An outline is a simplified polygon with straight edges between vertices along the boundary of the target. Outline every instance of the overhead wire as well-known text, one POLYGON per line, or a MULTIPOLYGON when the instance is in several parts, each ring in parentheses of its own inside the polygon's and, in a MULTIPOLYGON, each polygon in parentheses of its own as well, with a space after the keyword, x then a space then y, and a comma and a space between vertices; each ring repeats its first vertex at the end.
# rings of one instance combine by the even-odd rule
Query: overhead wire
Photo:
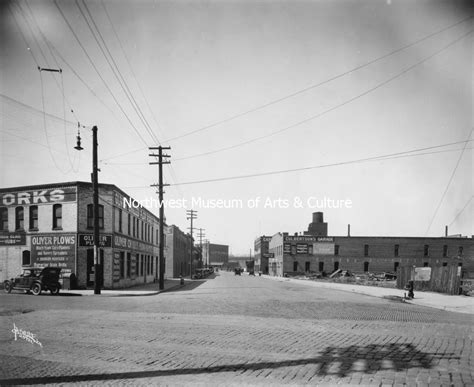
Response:
POLYGON ((191 159, 210 155, 230 150, 253 143, 260 140, 271 137, 307 123, 323 116, 355 101, 373 92, 399 78, 416 67, 422 64, 444 51, 472 33, 472 29, 470 31, 452 41, 427 57, 411 65, 394 75, 363 92, 317 114, 304 119, 283 128, 274 131, 267 134, 252 138, 248 140, 225 147, 206 152, 201 153, 175 159, 175 161, 179 161, 191 159))
POLYGON ((449 227, 454 224, 459 217, 465 210, 474 197, 474 196, 471 196, 468 200, 463 207, 461 211, 458 212, 458 213, 453 220, 449 223, 449 227))
MULTIPOLYGON (((462 143, 466 144, 474 140, 468 140, 466 141, 461 141, 443 144, 427 147, 419 148, 411 150, 398 152, 352 160, 331 163, 312 166, 289 169, 242 175, 224 177, 212 179, 200 180, 178 183, 180 185, 187 185, 205 183, 217 182, 234 180, 281 174, 297 172, 309 170, 326 168, 360 163, 372 161, 382 161, 399 158, 402 156, 409 157, 413 157, 428 154, 432 154, 432 152, 420 154, 419 152, 448 146, 462 143)), ((146 188, 142 186, 138 186, 136 187, 126 187, 129 188, 146 188)))
POLYGON ((474 128, 471 128, 471 130, 468 136, 464 146, 460 154, 453 170, 441 197, 432 217, 425 233, 425 235, 427 235, 433 223, 442 204, 451 184, 454 178, 456 172, 459 166, 461 160, 464 154, 469 139, 472 135, 474 128))
MULTIPOLYGON (((470 16, 429 34, 406 45, 398 48, 386 54, 368 61, 363 64, 350 69, 318 83, 304 88, 287 95, 257 106, 253 108, 213 123, 187 132, 179 136, 164 140, 164 142, 170 142, 178 139, 234 120, 241 117, 273 105, 324 85, 341 78, 389 57, 393 55, 416 45, 432 37, 440 34, 465 22, 472 19, 472 16, 470 16)), ((144 147, 112 156, 106 159, 110 159, 119 157, 142 151, 144 147)))

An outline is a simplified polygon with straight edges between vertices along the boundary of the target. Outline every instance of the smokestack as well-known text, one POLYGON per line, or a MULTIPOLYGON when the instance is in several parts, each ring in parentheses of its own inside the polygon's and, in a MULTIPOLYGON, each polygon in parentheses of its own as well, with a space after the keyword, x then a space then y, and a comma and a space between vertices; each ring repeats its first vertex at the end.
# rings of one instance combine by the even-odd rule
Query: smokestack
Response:
POLYGON ((446 225, 445 228, 445 237, 448 237, 448 225, 446 225))
POLYGON ((348 224, 348 232, 347 230, 348 235, 346 236, 350 237, 350 224, 348 224))

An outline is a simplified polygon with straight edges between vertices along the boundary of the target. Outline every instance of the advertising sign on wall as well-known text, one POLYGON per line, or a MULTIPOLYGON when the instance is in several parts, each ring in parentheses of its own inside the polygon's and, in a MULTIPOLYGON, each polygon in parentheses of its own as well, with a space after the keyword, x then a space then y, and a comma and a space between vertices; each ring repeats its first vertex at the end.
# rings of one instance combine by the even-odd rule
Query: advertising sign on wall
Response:
POLYGON ((335 244, 333 243, 322 242, 318 242, 313 244, 313 254, 316 255, 334 255, 334 248, 335 244))
POLYGON ((417 281, 430 281, 431 277, 431 268, 429 267, 418 267, 414 268, 414 280, 417 281))
POLYGON ((17 233, 11 232, 13 233, 0 233, 0 246, 13 246, 26 245, 26 234, 24 233, 17 233))
POLYGON ((50 234, 48 235, 36 235, 31 237, 31 260, 33 265, 37 267, 44 267, 48 266, 53 267, 58 267, 62 269, 62 273, 69 273, 75 271, 76 234, 50 234))
POLYGON ((32 204, 55 203, 76 201, 76 187, 69 187, 63 188, 48 189, 6 193, 0 194, 0 205, 5 206, 28 205, 32 204))
MULTIPOLYGON (((79 234, 79 246, 84 247, 93 247, 94 245, 94 238, 93 234, 79 234)), ((102 247, 111 247, 112 245, 112 235, 99 235, 99 246, 102 247)))
POLYGON ((297 244, 296 246, 297 254, 307 254, 308 252, 308 245, 306 244, 297 244))

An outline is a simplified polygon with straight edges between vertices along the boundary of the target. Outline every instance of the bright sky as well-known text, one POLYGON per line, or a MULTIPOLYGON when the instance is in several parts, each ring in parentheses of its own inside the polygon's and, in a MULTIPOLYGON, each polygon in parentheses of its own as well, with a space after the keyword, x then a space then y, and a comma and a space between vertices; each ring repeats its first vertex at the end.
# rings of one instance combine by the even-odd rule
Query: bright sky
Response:
MULTIPOLYGON (((473 235, 472 70, 472 19, 468 1, 288 1, 110 1, 17 0, 0 2, 1 187, 91 179, 91 125, 99 126, 100 182, 115 184, 138 200, 157 197, 150 185, 157 182, 157 166, 150 166, 147 146, 170 146, 171 166, 165 165, 166 199, 186 200, 188 210, 194 199, 198 216, 194 226, 204 228, 207 240, 229 245, 232 254, 248 254, 256 237, 281 231, 298 232, 306 230, 313 211, 324 211, 330 235, 344 235, 349 222, 352 235, 441 236, 447 224, 451 234, 473 235), (309 208, 322 199, 351 200, 351 208, 309 208), (231 209, 203 208, 207 199, 233 201, 231 209), (83 152, 74 151, 77 121, 81 122, 83 152), (343 164, 339 163, 393 154, 389 159, 343 164), (253 177, 205 182, 199 181, 261 174, 253 177), (62 69, 62 73, 39 71, 36 67, 62 69), (263 208, 266 201, 282 200, 273 208, 263 208), (260 197, 257 208, 250 208, 256 198, 260 197), (273 175, 266 172, 297 170, 273 175), (330 164, 323 168, 299 169, 330 164)), ((186 230, 189 225, 184 208, 166 208, 167 222, 186 230)))

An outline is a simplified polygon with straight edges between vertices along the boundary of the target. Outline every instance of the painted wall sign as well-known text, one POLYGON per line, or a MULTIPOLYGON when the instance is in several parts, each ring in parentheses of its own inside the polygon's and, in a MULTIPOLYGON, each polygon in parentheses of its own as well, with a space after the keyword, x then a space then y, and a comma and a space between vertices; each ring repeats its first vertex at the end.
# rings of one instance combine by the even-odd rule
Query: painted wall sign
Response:
POLYGON ((0 233, 0 246, 17 246, 26 245, 26 234, 24 233, 13 232, 11 233, 0 233))
POLYGON ((286 241, 291 242, 312 242, 316 241, 316 237, 312 236, 285 236, 284 239, 285 243, 286 241))
POLYGON ((334 255, 334 251, 335 247, 334 243, 320 242, 318 242, 313 244, 313 255, 334 255))
POLYGON ((317 237, 317 242, 326 242, 333 243, 334 241, 334 237, 320 236, 321 237, 317 237))
POLYGON ((120 280, 120 252, 115 251, 113 257, 113 282, 119 282, 120 280))
POLYGON ((121 236, 115 235, 113 239, 113 244, 115 248, 121 248, 130 250, 147 252, 148 253, 153 254, 153 245, 152 245, 145 243, 129 238, 121 236))
POLYGON ((431 277, 431 268, 429 267, 418 267, 414 268, 414 280, 417 281, 430 281, 431 277))
POLYGON ((308 252, 308 245, 306 244, 297 244, 296 247, 297 254, 307 254, 308 252))
POLYGON ((68 273, 73 272, 75 267, 76 235, 74 234, 52 234, 48 235, 36 235, 31 237, 31 258, 33 266, 44 267, 48 266, 53 267, 59 267, 62 269, 62 273, 68 273))
MULTIPOLYGON (((93 234, 80 234, 79 237, 79 246, 84 247, 93 247, 94 245, 94 238, 93 234)), ((112 247, 112 235, 99 235, 99 246, 102 247, 112 247)))
POLYGON ((291 244, 289 243, 284 243, 283 246, 283 250, 284 254, 290 254, 291 252, 291 244))
POLYGON ((76 201, 77 196, 76 193, 76 187, 67 187, 69 188, 35 190, 18 192, 4 193, 0 193, 0 205, 5 206, 25 205, 66 202, 76 201))

